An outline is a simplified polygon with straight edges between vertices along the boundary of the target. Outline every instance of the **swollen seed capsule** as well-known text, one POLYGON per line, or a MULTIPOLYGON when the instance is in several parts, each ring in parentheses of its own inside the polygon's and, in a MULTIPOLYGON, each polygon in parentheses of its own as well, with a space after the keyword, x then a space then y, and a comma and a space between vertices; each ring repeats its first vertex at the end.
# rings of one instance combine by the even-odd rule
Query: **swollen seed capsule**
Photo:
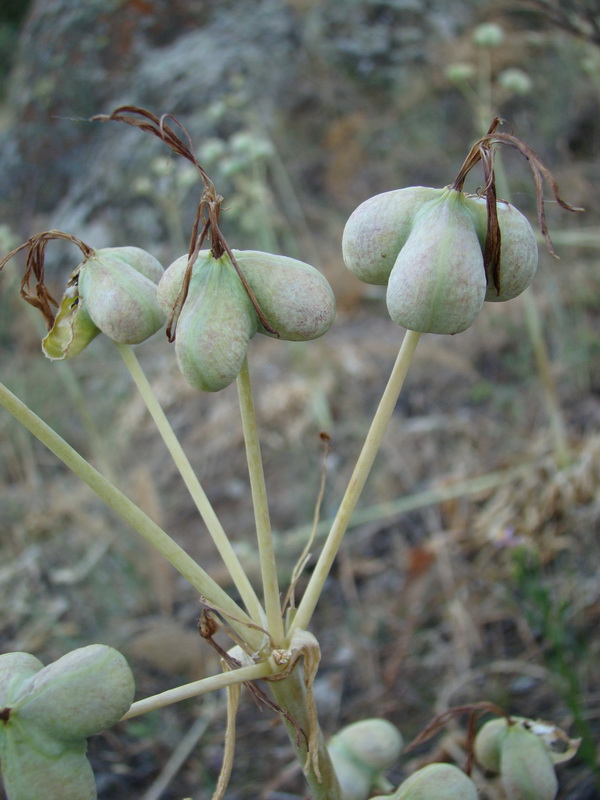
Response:
MULTIPOLYGON (((115 342, 121 344, 137 344, 146 340, 164 325, 165 319, 156 299, 156 281, 144 273, 149 271, 147 260, 130 254, 115 254, 113 247, 98 252, 81 266, 78 283, 80 303, 99 330, 115 342)), ((131 251, 138 248, 125 248, 131 251)))
POLYGON ((11 717, 24 727, 36 727, 52 738, 63 741, 73 741, 84 739, 105 729, 116 723, 130 706, 134 695, 134 679, 125 658, 116 650, 108 646, 96 644, 74 650, 20 683, 19 694, 11 709, 11 717))
MULTIPOLYGON (((188 294, 178 319, 175 346, 177 361, 182 374, 191 385, 199 390, 212 392, 221 390, 234 381, 242 368, 250 339, 255 335, 258 323, 255 311, 233 266, 226 255, 217 260, 208 252, 196 262, 189 286, 188 294)), ((171 297, 176 284, 168 269, 165 275, 166 286, 159 285, 159 296, 164 304, 171 297)), ((173 267, 176 274, 181 268, 176 261, 173 267)))
POLYGON ((507 733, 508 727, 508 723, 506 718, 496 718, 486 722, 478 732, 475 738, 474 745, 474 751, 475 757, 479 764, 485 769, 491 772, 498 773, 500 770, 500 756, 502 743, 507 733))
POLYGON ((32 739, 27 728, 23 726, 13 726, 9 724, 0 736, 0 760, 4 787, 8 800, 37 800, 41 797, 45 800, 96 800, 97 795, 94 774, 86 756, 86 741, 64 744, 59 749, 53 748, 49 739, 46 747, 39 736, 32 739))
POLYGON ((365 766, 374 771, 383 771, 389 769, 399 758, 403 745, 402 735, 394 725, 385 719, 371 718, 353 723, 343 728, 332 738, 331 742, 342 746, 353 760, 362 762, 365 766))
POLYGON ((404 781, 391 796, 390 800, 478 800, 478 792, 475 784, 465 773, 453 765, 444 763, 433 763, 420 769, 404 781))
MULTIPOLYGON (((256 251, 232 251, 254 294, 267 322, 280 338, 289 341, 307 341, 320 337, 329 330, 335 318, 335 298, 329 283, 319 271, 310 265, 293 258, 256 251)), ((258 332, 272 335, 259 325, 258 332)))
POLYGON ((467 200, 461 192, 447 188, 440 196, 424 205, 415 218, 411 233, 399 254, 389 278, 386 298, 388 310, 393 321, 410 330, 425 333, 454 334, 462 331, 470 326, 482 308, 486 291, 486 282, 483 257, 472 216, 467 205, 467 200))
POLYGON ((507 796, 513 800, 554 800, 558 790, 558 783, 553 763, 547 748, 540 738, 520 724, 511 724, 501 745, 500 764, 500 777, 507 796))
MULTIPOLYGON (((499 293, 494 284, 492 275, 488 275, 485 301, 500 302, 512 299, 522 293, 529 285, 535 276, 538 260, 538 248, 534 232, 527 218, 512 205, 499 200, 496 205, 501 238, 501 247, 499 269, 499 293)), ((468 197, 467 200, 470 208, 473 212, 480 244, 483 252, 487 233, 487 205, 484 197, 468 197)))
POLYGON ((343 260, 347 268, 362 281, 371 284, 383 285, 387 283, 395 261, 411 233, 415 216, 424 204, 442 194, 445 190, 427 187, 415 186, 387 192, 371 197, 356 208, 347 221, 343 232, 342 243, 343 260))
POLYGON ((122 247, 100 249, 79 265, 70 277, 52 327, 42 342, 42 349, 46 356, 53 360, 63 360, 76 356, 101 332, 119 344, 137 344, 148 338, 164 325, 165 319, 156 301, 156 285, 163 272, 162 266, 153 256, 138 247, 122 247))
POLYGON ((332 741, 328 746, 329 752, 341 790, 341 795, 344 800, 367 800, 373 781, 373 771, 352 757, 344 747, 332 741))
POLYGON ((10 707, 15 700, 19 693, 21 684, 26 680, 43 668, 43 664, 36 658, 32 655, 22 652, 12 652, 0 655, 0 709, 10 707))
MULTIPOLYGON (((192 386, 204 391, 218 391, 231 383, 240 372, 250 339, 258 332, 271 335, 261 323, 257 312, 228 253, 217 259, 208 251, 201 251, 192 267, 188 290, 177 322, 175 344, 178 363, 184 376, 192 386)), ((260 308, 266 324, 274 330, 279 338, 292 341, 305 341, 319 337, 329 329, 335 318, 335 298, 327 280, 315 268, 298 260, 256 251, 233 251, 233 256, 260 308)), ((189 257, 183 255, 167 269, 158 286, 157 299, 164 313, 170 315, 179 297, 189 257)))

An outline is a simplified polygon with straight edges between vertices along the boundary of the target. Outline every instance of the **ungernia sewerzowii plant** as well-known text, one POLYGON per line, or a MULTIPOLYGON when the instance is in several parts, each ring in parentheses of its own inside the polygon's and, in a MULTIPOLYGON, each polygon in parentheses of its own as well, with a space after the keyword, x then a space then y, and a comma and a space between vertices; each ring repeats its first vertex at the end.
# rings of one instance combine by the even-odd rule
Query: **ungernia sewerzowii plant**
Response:
MULTIPOLYGON (((48 356, 63 359, 79 353, 100 330, 116 342, 230 572, 245 608, 231 598, 167 535, 6 391, 0 391, 1 402, 163 553, 198 590, 212 614, 202 633, 229 666, 224 674, 135 703, 128 716, 213 689, 259 678, 273 678, 271 700, 255 686, 256 695, 283 717, 315 800, 365 800, 397 757, 402 744, 400 733, 383 720, 368 720, 347 727, 326 744, 319 726, 312 686, 320 658, 319 644, 307 628, 386 430, 421 333, 455 334, 472 325, 487 300, 507 300, 521 292, 532 279, 537 261, 529 225, 519 213, 496 199, 492 149, 499 143, 512 145, 528 157, 537 176, 549 177, 546 169, 524 144, 511 135, 496 133, 497 122, 473 147, 454 183, 445 188, 411 187, 375 197, 355 211, 344 231, 343 252, 349 269, 366 281, 387 286, 387 305, 392 320, 408 329, 370 430, 325 543, 297 608, 284 622, 247 358, 248 344, 257 332, 299 342, 323 335, 334 321, 335 301, 327 281, 312 266, 279 255, 231 249, 219 229, 221 197, 191 151, 164 121, 141 109, 126 107, 105 118, 141 127, 162 139, 197 168, 204 185, 188 253, 165 272, 148 256, 129 248, 84 252, 84 261, 73 275, 55 318, 43 279, 43 250, 52 232, 29 240, 28 268, 21 292, 44 312, 52 327, 44 347, 48 356), (143 341, 161 326, 168 316, 167 332, 183 374, 194 387, 211 392, 237 382, 254 509, 263 593, 259 599, 158 404, 126 344, 143 341), (224 651, 213 639, 220 618, 228 623, 246 661, 224 651), (486 186, 483 199, 463 193, 465 175, 482 160, 486 186), (31 275, 37 278, 36 296, 25 292, 31 275)), ((6 699, 0 720, 10 735, 2 766, 8 776, 9 800, 32 800, 22 793, 28 774, 34 782, 45 768, 67 799, 88 800, 94 791, 85 754, 85 737, 120 718, 132 701, 125 688, 105 698, 91 692, 98 665, 72 655, 53 667, 38 670, 34 658, 20 654, 7 662, 6 699), (81 714, 69 708, 79 696, 81 714), (101 700, 92 708, 87 695, 101 700), (64 700, 63 713, 51 713, 64 700), (28 747, 37 753, 27 762, 28 747)), ((399 800, 447 796, 477 797, 473 782, 451 765, 431 765, 412 776, 392 795, 399 800)), ((232 757, 232 737, 228 735, 224 772, 215 796, 222 798, 232 757)), ((230 721, 234 718, 237 700, 231 691, 228 708, 230 721)))

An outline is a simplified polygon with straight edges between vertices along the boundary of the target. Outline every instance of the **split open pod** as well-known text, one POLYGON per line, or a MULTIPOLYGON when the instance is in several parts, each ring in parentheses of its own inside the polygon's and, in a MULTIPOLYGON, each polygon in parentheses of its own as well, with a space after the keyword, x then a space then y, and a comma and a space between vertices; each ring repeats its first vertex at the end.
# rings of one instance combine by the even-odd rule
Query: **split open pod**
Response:
POLYGON ((156 297, 157 284, 163 274, 163 268, 152 255, 137 247, 113 247, 95 251, 81 263, 71 275, 52 327, 42 343, 44 354, 55 361, 71 358, 81 352, 98 334, 103 333, 118 344, 138 344, 150 337, 165 324, 165 317, 158 304, 156 297))

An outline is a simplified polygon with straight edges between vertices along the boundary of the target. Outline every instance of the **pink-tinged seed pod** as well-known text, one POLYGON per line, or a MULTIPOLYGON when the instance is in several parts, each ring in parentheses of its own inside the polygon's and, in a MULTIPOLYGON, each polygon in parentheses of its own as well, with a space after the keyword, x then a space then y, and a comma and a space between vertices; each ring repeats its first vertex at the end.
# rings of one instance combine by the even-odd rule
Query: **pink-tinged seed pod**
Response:
POLYGON ((421 768, 404 781, 390 797, 390 800, 478 800, 478 793, 476 785, 467 775, 455 766, 445 763, 434 763, 421 768))
POLYGON ((448 188, 438 197, 423 206, 415 217, 411 232, 395 263, 389 278, 386 298, 388 310, 393 321, 410 330, 425 333, 454 334, 462 331, 470 326, 482 308, 486 291, 486 281, 482 254, 473 219, 464 196, 461 192, 448 188))
POLYGON ((84 739, 105 729, 116 723, 129 708, 134 697, 134 679, 126 660, 117 650, 104 645, 94 644, 73 651, 35 673, 20 684, 18 695, 11 708, 10 719, 27 730, 38 729, 52 739, 67 742, 84 739))
POLYGON ((347 221, 342 235, 342 252, 345 265, 352 273, 362 281, 371 284, 383 285, 387 283, 398 254, 405 244, 411 232, 415 216, 425 204, 440 195, 445 190, 428 187, 416 186, 390 191, 371 197, 356 208, 347 221))
POLYGON ((553 762, 546 746, 538 736, 517 722, 509 727, 501 746, 500 763, 500 779, 509 800, 554 800, 558 790, 558 783, 553 762))
MULTIPOLYGON (((485 301, 500 302, 510 300, 522 293, 531 283, 535 275, 538 262, 538 248, 534 232, 527 218, 512 205, 499 200, 496 205, 501 238, 501 248, 499 268, 500 292, 494 286, 492 274, 488 276, 485 301)), ((473 212, 482 252, 485 246, 487 231, 487 206, 485 198, 477 197, 468 197, 468 203, 473 212)))

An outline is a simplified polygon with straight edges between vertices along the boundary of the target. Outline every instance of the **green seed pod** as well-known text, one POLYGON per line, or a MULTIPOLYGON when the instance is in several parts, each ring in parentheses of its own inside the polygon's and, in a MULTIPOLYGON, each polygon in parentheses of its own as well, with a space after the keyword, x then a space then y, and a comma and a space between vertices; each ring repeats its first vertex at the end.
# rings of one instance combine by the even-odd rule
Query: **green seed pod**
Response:
POLYGON ((139 255, 138 248, 107 248, 99 251, 81 266, 78 279, 79 301, 97 328, 118 344, 137 344, 147 339, 164 325, 165 319, 156 299, 156 277, 159 271, 162 275, 162 267, 148 254, 139 255), (146 273, 150 273, 153 277, 148 277, 146 273))
POLYGON ((43 668, 43 664, 36 658, 28 653, 18 652, 13 652, 0 655, 0 709, 10 707, 18 696, 20 687, 24 680, 30 677, 43 668))
POLYGON ((467 205, 467 198, 459 191, 446 189, 439 197, 424 205, 415 218, 412 230, 393 267, 389 280, 386 298, 388 310, 393 321, 408 329, 426 333, 455 334, 468 328, 482 308, 486 291, 486 281, 482 254, 473 219, 467 205))
POLYGON ((511 724, 501 745, 500 764, 500 773, 501 781, 507 796, 511 800, 554 800, 558 790, 558 783, 553 763, 547 748, 538 736, 519 723, 511 724))
MULTIPOLYGON (((242 366, 250 339, 256 334, 258 322, 255 311, 227 254, 216 260, 210 253, 203 253, 194 266, 187 296, 177 323, 175 348, 179 367, 187 381, 194 387, 203 391, 219 391, 235 380, 242 366)), ((172 299, 177 284, 176 277, 178 273, 184 274, 179 259, 165 274, 165 285, 159 284, 159 298, 163 306, 172 299)))
POLYGON ((96 800, 97 795, 93 771, 86 757, 86 741, 64 744, 59 748, 53 747, 50 739, 45 745, 42 736, 32 737, 26 726, 10 725, 10 720, 0 732, 0 761, 5 792, 9 800, 96 800))
POLYGON ((444 763, 434 763, 426 766, 414 773, 401 784, 391 796, 389 800, 478 800, 478 792, 475 784, 465 773, 453 765, 444 763))
MULTIPOLYGON (((496 205, 501 238, 501 247, 499 269, 500 292, 494 286, 492 274, 488 276, 485 300, 493 302, 507 301, 519 295, 529 286, 536 272, 538 260, 538 248, 534 232, 527 218, 513 206, 499 200, 496 205)), ((477 197, 467 197, 469 206, 473 211, 480 243, 483 253, 487 232, 487 206, 485 198, 477 197)))
MULTIPOLYGON (((183 255, 177 259, 166 269, 157 286, 157 301, 164 315, 168 318, 173 310, 181 288, 188 261, 188 255, 183 255)), ((193 270, 198 271, 205 269, 210 257, 210 251, 201 251, 198 256, 194 265, 193 270)))
POLYGON ((508 723, 506 718, 494 718, 485 723, 476 735, 474 743, 474 751, 475 757, 479 764, 486 770, 496 773, 500 772, 500 758, 501 746, 508 729, 508 723))
POLYGON ((369 769, 375 772, 380 772, 389 769, 399 758, 403 745, 403 738, 397 727, 385 719, 369 718, 351 724, 343 728, 332 738, 331 743, 337 746, 341 745, 351 759, 362 763, 369 769))
MULTIPOLYGON (((328 282, 320 272, 310 265, 288 257, 255 251, 233 251, 239 266, 247 280, 268 323, 282 339, 292 341, 306 341, 320 337, 332 326, 335 316, 335 298, 328 282)), ((263 327, 259 325, 258 332, 269 334, 263 327)))
POLYGON ((355 760, 342 745, 333 741, 328 744, 329 752, 341 790, 342 800, 367 800, 373 781, 373 771, 360 762, 355 760))
POLYGON ((356 208, 347 221, 343 232, 342 243, 343 260, 347 268, 362 281, 371 284, 383 285, 387 283, 395 261, 410 235, 415 216, 426 203, 443 193, 444 189, 416 186, 387 192, 371 197, 356 208))
POLYGON ((116 650, 104 645, 96 644, 74 650, 26 679, 20 684, 18 696, 12 705, 10 719, 29 729, 36 727, 55 740, 70 741, 84 739, 105 729, 116 723, 132 704, 134 693, 134 679, 125 658, 116 650))
MULTIPOLYGON (((240 371, 250 339, 258 332, 269 333, 259 322, 258 315, 234 266, 226 253, 218 260, 208 251, 201 251, 193 266, 187 295, 177 322, 176 335, 176 350, 179 366, 186 379, 196 388, 206 391, 218 391, 233 381, 240 371)), ((234 256, 267 322, 283 340, 302 341, 317 338, 328 330, 335 318, 335 300, 328 282, 316 269, 298 260, 256 251, 233 251, 234 256)), ((167 269, 158 286, 157 299, 164 313, 170 316, 180 293, 189 258, 183 255, 167 269)))
POLYGON ((163 267, 156 258, 146 251, 140 248, 132 246, 124 246, 122 247, 110 247, 101 249, 98 253, 104 256, 108 256, 116 258, 123 262, 147 278, 155 284, 158 284, 164 273, 163 267))

